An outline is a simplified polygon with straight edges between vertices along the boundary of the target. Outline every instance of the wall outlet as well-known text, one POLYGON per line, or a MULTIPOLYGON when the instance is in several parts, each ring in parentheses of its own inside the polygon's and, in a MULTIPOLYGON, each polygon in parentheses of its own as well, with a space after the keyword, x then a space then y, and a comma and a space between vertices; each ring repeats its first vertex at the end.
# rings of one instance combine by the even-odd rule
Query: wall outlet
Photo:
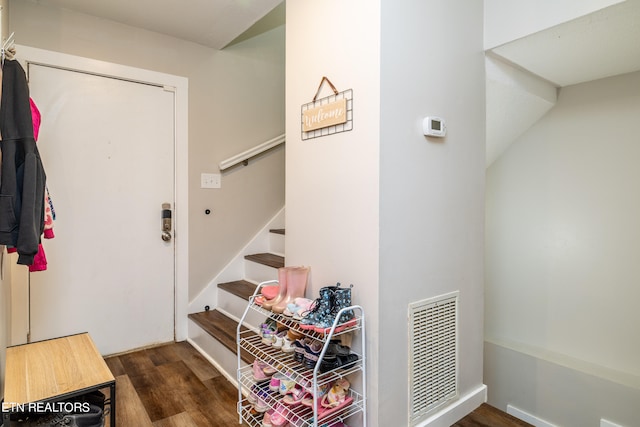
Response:
POLYGON ((201 188, 221 188, 221 174, 203 173, 201 175, 201 188))

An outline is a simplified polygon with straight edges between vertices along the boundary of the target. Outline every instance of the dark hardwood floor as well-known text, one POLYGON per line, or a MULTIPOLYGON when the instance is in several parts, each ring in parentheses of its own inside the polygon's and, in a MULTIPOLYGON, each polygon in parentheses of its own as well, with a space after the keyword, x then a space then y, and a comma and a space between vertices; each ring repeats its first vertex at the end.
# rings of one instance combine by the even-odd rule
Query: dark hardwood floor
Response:
MULTIPOLYGON (((237 389, 187 342, 159 346, 126 354, 105 358, 106 362, 116 378, 117 386, 117 426, 122 427, 220 427, 238 425, 238 416, 236 411, 237 389)), ((453 426, 459 427, 517 427, 530 425, 486 405, 482 406, 453 426)))
POLYGON ((473 412, 453 425, 452 427, 534 427, 530 424, 525 422, 487 404, 483 404, 473 412))
POLYGON ((122 427, 218 427, 238 425, 238 416, 236 412, 237 389, 223 376, 186 341, 152 348, 105 359, 116 379, 117 386, 117 426, 122 427))

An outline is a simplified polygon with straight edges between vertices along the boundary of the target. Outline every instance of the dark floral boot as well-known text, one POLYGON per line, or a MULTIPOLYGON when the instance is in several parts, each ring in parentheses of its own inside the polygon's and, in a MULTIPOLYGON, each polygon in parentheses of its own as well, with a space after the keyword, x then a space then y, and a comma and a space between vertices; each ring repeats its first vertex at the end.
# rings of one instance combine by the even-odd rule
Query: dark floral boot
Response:
POLYGON ((355 316, 353 309, 348 309, 339 314, 340 310, 351 307, 351 289, 353 285, 348 288, 339 288, 334 292, 331 310, 329 314, 318 320, 314 329, 317 333, 326 334, 330 332, 331 328, 335 321, 337 316, 339 316, 335 326, 334 334, 342 331, 349 327, 355 326, 356 323, 355 316))
POLYGON ((334 286, 324 287, 319 290, 320 297, 312 304, 311 309, 307 314, 303 314, 303 318, 300 322, 300 329, 307 330, 314 330, 316 324, 326 317, 330 315, 333 306, 334 294, 340 287, 340 282, 334 286))

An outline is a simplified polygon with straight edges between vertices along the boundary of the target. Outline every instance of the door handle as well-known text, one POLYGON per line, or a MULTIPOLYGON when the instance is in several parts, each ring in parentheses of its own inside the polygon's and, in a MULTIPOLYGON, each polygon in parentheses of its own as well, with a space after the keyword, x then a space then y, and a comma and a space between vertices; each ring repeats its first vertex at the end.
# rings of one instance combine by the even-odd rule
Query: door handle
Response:
POLYGON ((172 220, 171 203, 162 203, 162 232, 161 236, 162 240, 166 242, 170 241, 172 237, 171 233, 172 227, 172 220))

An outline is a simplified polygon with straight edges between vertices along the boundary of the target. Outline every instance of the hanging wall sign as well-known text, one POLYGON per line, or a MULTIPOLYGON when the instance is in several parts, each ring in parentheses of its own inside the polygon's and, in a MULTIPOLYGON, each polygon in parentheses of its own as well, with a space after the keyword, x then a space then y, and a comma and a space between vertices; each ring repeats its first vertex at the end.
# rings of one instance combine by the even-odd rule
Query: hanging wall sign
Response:
POLYGON ((346 99, 340 99, 330 103, 311 108, 303 112, 303 131, 307 132, 327 127, 345 123, 347 121, 346 114, 346 99))
POLYGON ((301 110, 301 123, 302 139, 304 140, 352 130, 353 126, 352 121, 352 107, 353 93, 351 89, 343 92, 338 92, 334 85, 325 77, 323 77, 312 102, 302 106, 301 110), (325 82, 329 84, 334 94, 328 97, 317 99, 319 93, 322 87, 325 82))

